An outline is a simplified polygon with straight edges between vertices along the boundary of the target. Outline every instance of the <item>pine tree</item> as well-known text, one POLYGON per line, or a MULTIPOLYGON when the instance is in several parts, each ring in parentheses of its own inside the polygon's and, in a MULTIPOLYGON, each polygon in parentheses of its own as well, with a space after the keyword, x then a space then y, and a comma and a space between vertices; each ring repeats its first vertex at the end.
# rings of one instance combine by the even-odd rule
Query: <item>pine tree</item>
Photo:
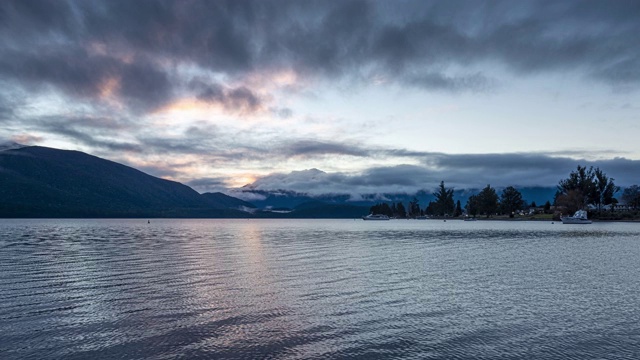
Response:
POLYGON ((399 218, 406 218, 407 213, 406 212, 404 205, 400 202, 398 204, 397 202, 396 209, 397 211, 395 215, 399 218))
POLYGON ((499 204, 498 201, 498 196, 494 188, 492 188, 488 184, 478 195, 478 209, 481 214, 485 214, 487 218, 488 217, 497 212, 499 204))
POLYGON ((503 190, 500 200, 500 206, 502 213, 506 213, 511 217, 513 217, 515 212, 520 209, 524 206, 524 202, 522 198, 522 194, 518 190, 511 186, 509 186, 503 190))
POLYGON ((462 215, 462 210, 460 201, 459 199, 456 203, 456 209, 455 207, 454 217, 458 217, 462 215))
POLYGON ((451 215, 454 213, 455 207, 453 196, 454 191, 453 188, 449 189, 445 188, 444 181, 441 181, 440 185, 437 190, 432 194, 436 197, 435 206, 435 215, 443 216, 449 214, 447 215, 451 215))

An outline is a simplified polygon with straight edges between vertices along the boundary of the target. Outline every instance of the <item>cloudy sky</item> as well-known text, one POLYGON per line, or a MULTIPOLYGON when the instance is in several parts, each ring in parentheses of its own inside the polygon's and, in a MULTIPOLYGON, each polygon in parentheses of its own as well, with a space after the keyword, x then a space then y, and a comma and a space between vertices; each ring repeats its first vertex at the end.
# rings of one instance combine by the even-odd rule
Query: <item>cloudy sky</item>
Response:
POLYGON ((200 192, 229 189, 252 183, 258 189, 286 189, 314 192, 381 192, 432 189, 442 180, 457 187, 554 185, 578 164, 599 166, 623 186, 640 182, 640 2, 634 1, 198 1, 40 1, 0 1, 0 141, 78 150, 134 166, 150 174, 187 183, 200 192))

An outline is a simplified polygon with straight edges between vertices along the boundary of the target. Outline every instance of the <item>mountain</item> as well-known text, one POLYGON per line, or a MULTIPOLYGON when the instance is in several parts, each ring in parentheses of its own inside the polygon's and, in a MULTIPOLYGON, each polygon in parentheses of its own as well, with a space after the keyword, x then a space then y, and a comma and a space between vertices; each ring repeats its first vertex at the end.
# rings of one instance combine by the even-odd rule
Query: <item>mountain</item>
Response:
POLYGON ((19 147, 14 146, 0 152, 0 217, 247 217, 247 213, 231 209, 225 204, 232 203, 230 199, 217 196, 204 196, 187 186, 173 181, 157 178, 130 167, 114 162, 76 151, 61 150, 37 146, 19 147))
MULTIPOLYGON (((276 190, 272 191, 241 188, 232 193, 241 198, 250 198, 252 204, 264 209, 275 208, 283 208, 303 210, 299 207, 312 208, 320 204, 347 205, 363 207, 368 207, 381 202, 392 203, 401 202, 406 205, 415 197, 423 209, 429 202, 435 200, 435 196, 429 190, 421 190, 413 194, 401 193, 367 194, 360 194, 356 196, 348 194, 328 194, 314 195, 287 190, 276 190)), ((556 191, 556 187, 523 187, 518 189, 527 203, 535 202, 539 205, 543 205, 547 200, 552 202, 556 191)), ((470 196, 479 193, 482 189, 455 189, 454 194, 454 201, 460 200, 462 207, 466 204, 470 196)), ((503 188, 495 188, 499 196, 503 188)))
POLYGON ((534 202, 539 206, 543 206, 546 201, 553 203, 557 189, 557 187, 524 187, 526 188, 517 189, 522 193, 523 199, 529 203, 534 202))
POLYGON ((4 143, 0 143, 0 151, 10 150, 14 149, 18 149, 27 146, 12 142, 2 142, 4 143))
POLYGON ((220 192, 214 193, 203 193, 201 196, 206 199, 210 203, 212 207, 217 208, 217 207, 239 209, 254 209, 257 207, 255 205, 246 201, 224 194, 220 192))

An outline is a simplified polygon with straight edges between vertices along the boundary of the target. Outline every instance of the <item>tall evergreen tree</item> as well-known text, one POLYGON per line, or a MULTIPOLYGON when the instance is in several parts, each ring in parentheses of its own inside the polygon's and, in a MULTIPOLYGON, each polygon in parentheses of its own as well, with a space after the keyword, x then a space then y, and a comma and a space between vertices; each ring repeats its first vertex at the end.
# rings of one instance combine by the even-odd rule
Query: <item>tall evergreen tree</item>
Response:
POLYGON ((399 218, 406 218, 407 214, 406 210, 402 202, 398 202, 396 206, 396 211, 397 211, 394 215, 399 218))
POLYGON ((442 181, 437 189, 433 194, 436 198, 435 205, 435 215, 443 216, 446 214, 453 215, 455 208, 453 197, 454 192, 453 188, 449 189, 445 188, 444 181, 442 181))
POLYGON ((391 217, 393 216, 393 211, 392 211, 390 206, 386 203, 380 203, 370 207, 370 213, 373 214, 382 214, 391 217))
POLYGON ((430 201, 425 209, 425 214, 431 216, 436 215, 435 206, 435 204, 431 201, 430 201))
POLYGON ((415 196, 410 202, 408 211, 409 213, 409 217, 414 218, 418 216, 420 216, 420 212, 419 201, 415 196))
POLYGON ((460 200, 457 200, 456 205, 456 207, 454 213, 454 217, 460 217, 462 215, 462 211, 461 204, 460 200))
POLYGON ((594 172, 595 184, 595 189, 596 189, 594 198, 595 204, 600 212, 603 205, 608 205, 612 203, 614 199, 614 194, 620 190, 620 188, 614 184, 614 179, 609 177, 602 171, 597 167, 594 172))
POLYGON ((525 203, 520 192, 511 185, 503 190, 500 199, 500 208, 502 213, 506 213, 511 217, 513 217, 515 212, 523 208, 525 203))
POLYGON ((465 207, 468 214, 474 217, 478 214, 479 208, 479 206, 478 195, 473 195, 471 196, 470 196, 465 207))
POLYGON ((485 214, 487 218, 488 217, 497 212, 499 204, 498 201, 498 196, 494 188, 492 188, 488 184, 478 195, 478 209, 481 214, 485 214))

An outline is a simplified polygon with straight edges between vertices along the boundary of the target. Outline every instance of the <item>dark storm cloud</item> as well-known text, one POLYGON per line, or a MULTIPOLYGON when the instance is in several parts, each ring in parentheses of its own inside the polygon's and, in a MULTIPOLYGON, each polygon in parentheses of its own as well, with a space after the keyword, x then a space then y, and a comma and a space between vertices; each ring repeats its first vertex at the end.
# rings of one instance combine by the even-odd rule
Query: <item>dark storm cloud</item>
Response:
POLYGON ((201 80, 194 80, 190 82, 190 88, 196 92, 196 97, 200 100, 214 104, 219 104, 229 111, 243 113, 251 113, 260 110, 263 104, 259 96, 250 89, 244 86, 233 88, 229 88, 217 83, 207 83, 201 80))
POLYGON ((50 47, 39 48, 26 51, 16 51, 4 50, 0 59, 0 73, 4 78, 17 81, 27 88, 38 90, 49 84, 61 89, 75 97, 84 98, 98 98, 112 80, 113 93, 133 110, 145 110, 152 109, 161 105, 170 99, 172 90, 168 75, 150 62, 138 59, 132 63, 126 63, 111 57, 100 55, 92 55, 84 48, 58 46, 54 48, 50 47))
POLYGON ((30 1, 11 0, 0 3, 0 31, 5 34, 8 33, 13 36, 12 40, 16 43, 33 36, 45 36, 59 33, 72 34, 79 25, 73 12, 73 7, 70 2, 60 1, 30 1), (45 33, 50 30, 50 34, 45 33))
POLYGON ((260 2, 214 1, 142 1, 109 0, 97 3, 79 3, 86 20, 87 36, 127 47, 131 46, 142 52, 175 59, 182 59, 196 62, 207 67, 224 71, 243 70, 250 68, 256 50, 251 39, 260 24, 256 13, 262 6, 260 2))
MULTIPOLYGON (((371 73, 384 75, 393 81, 426 89, 465 90, 483 90, 492 83, 491 75, 472 70, 452 71, 451 64, 462 69, 496 61, 519 73, 564 70, 570 69, 611 84, 636 84, 640 79, 640 4, 636 1, 595 2, 585 1, 548 2, 542 1, 496 2, 458 1, 437 2, 335 1, 139 1, 110 0, 104 1, 5 1, 0 4, 0 74, 24 86, 52 85, 76 96, 96 97, 106 80, 114 78, 120 81, 117 96, 134 109, 151 109, 170 100, 178 87, 187 82, 173 75, 173 64, 194 64, 217 73, 235 77, 260 69, 294 68, 301 73, 335 77, 367 78, 371 73), (96 47, 103 46, 102 52, 91 52, 96 47)), ((261 102, 249 87, 228 90, 224 98, 240 107, 255 108, 261 102)), ((199 96, 220 96, 212 90, 199 96)))
POLYGON ((514 171, 531 170, 536 171, 544 169, 555 170, 566 168, 567 164, 571 162, 570 158, 553 157, 543 154, 527 154, 523 153, 509 154, 442 154, 434 153, 426 156, 423 160, 426 164, 432 165, 441 168, 461 168, 477 170, 483 170, 489 168, 502 171, 514 171))

